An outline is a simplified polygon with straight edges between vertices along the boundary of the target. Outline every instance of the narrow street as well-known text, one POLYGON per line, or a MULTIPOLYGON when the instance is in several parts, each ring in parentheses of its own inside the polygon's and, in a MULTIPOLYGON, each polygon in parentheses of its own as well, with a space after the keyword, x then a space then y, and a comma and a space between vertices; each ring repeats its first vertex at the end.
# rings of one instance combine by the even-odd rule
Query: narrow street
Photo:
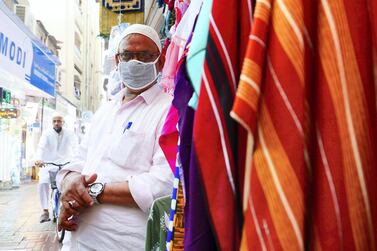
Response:
POLYGON ((32 182, 30 183, 23 184, 18 188, 7 190, 0 190, 0 250, 52 250, 50 251, 60 250, 61 246, 55 238, 55 225, 52 221, 44 223, 39 223, 40 209, 37 190, 37 182, 32 182))

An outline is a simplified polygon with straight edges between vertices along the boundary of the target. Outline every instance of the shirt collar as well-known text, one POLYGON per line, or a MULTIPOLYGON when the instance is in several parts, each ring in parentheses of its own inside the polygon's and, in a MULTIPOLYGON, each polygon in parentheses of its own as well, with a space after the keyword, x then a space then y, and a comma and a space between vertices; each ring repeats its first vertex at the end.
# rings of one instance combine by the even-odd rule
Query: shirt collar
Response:
MULTIPOLYGON (((143 92, 136 97, 134 98, 136 99, 140 97, 145 101, 147 105, 151 104, 156 97, 160 91, 158 84, 156 83, 148 89, 143 92)), ((126 88, 123 88, 119 93, 115 95, 114 99, 118 102, 121 103, 125 94, 126 90, 126 88)))
POLYGON ((148 105, 151 104, 156 97, 160 91, 158 84, 156 83, 148 89, 139 95, 140 96, 141 96, 148 105))

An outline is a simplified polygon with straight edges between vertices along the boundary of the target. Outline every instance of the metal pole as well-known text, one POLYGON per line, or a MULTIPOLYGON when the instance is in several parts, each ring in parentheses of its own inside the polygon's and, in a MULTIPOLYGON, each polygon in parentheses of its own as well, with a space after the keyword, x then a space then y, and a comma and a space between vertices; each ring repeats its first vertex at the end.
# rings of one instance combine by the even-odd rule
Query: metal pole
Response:
POLYGON ((43 131, 43 126, 44 112, 44 104, 45 100, 46 99, 42 98, 42 102, 41 117, 41 134, 43 131))

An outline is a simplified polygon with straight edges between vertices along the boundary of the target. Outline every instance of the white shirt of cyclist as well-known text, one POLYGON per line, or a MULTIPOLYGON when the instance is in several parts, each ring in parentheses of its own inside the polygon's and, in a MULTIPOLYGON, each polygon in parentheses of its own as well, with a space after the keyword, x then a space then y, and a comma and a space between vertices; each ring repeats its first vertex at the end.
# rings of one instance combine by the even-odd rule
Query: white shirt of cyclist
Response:
MULTIPOLYGON (((71 160, 73 154, 77 149, 77 138, 72 131, 64 128, 62 130, 59 134, 52 128, 46 130, 43 132, 39 142, 35 158, 37 160, 42 160, 45 162, 52 162, 58 164, 62 164, 71 160)), ((49 177, 48 170, 52 169, 57 167, 49 166, 40 169, 39 174, 39 183, 49 183, 49 177)))

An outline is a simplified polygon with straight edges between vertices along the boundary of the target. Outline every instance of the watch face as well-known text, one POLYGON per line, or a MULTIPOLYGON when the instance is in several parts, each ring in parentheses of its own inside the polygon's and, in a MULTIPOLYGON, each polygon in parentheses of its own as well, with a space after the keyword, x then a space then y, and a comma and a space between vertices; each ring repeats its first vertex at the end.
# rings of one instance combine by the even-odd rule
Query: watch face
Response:
POLYGON ((90 186, 90 191, 95 194, 101 192, 101 191, 103 188, 103 184, 99 183, 95 183, 90 186))

